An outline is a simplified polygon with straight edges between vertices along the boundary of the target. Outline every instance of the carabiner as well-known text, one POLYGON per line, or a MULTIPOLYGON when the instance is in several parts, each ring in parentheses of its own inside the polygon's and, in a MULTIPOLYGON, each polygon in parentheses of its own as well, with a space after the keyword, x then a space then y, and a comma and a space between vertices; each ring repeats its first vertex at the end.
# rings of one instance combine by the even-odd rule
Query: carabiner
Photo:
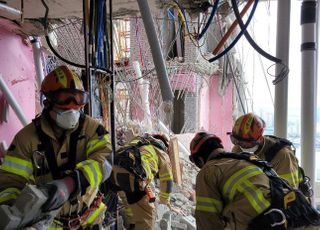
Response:
POLYGON ((286 217, 284 213, 283 214, 282 210, 278 209, 271 209, 265 213, 263 214, 266 215, 267 215, 273 212, 279 213, 282 219, 280 222, 276 222, 271 224, 271 227, 279 226, 285 224, 286 222, 286 217))

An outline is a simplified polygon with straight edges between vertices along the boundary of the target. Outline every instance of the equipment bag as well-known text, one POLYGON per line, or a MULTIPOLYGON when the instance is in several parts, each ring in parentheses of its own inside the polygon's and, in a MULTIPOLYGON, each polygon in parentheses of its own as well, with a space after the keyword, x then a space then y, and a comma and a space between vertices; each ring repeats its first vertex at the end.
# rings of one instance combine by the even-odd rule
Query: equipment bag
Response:
MULTIPOLYGON (((277 142, 271 147, 266 155, 265 154, 266 161, 271 162, 272 160, 281 149, 287 146, 289 146, 294 152, 295 154, 295 148, 292 142, 284 138, 277 137, 272 135, 265 135, 270 138, 271 138, 277 142)), ((310 177, 306 176, 304 171, 303 168, 299 167, 298 170, 299 175, 299 179, 302 178, 302 179, 299 183, 299 189, 306 197, 311 198, 313 194, 313 190, 310 181, 310 177)))
POLYGON ((261 214, 254 218, 249 225, 249 230, 278 230, 293 229, 309 225, 320 226, 320 214, 309 202, 302 192, 299 190, 292 188, 284 179, 280 178, 272 168, 272 166, 269 162, 258 159, 257 156, 244 152, 240 153, 221 153, 213 159, 229 158, 243 160, 245 160, 261 168, 270 180, 271 200, 271 204, 269 208, 261 214))

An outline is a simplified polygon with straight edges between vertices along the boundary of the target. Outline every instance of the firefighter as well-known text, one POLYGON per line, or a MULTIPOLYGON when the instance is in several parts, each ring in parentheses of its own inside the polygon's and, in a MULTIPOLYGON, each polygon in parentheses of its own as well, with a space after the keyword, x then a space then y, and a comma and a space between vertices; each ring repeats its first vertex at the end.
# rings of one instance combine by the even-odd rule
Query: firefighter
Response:
POLYGON ((263 135, 266 125, 264 120, 260 117, 252 113, 248 113, 239 117, 235 122, 231 133, 229 133, 231 141, 234 145, 231 152, 251 152, 255 154, 260 158, 268 161, 272 163, 273 167, 280 177, 281 177, 288 181, 290 185, 295 186, 293 187, 298 188, 300 183, 303 179, 299 172, 299 166, 298 161, 295 155, 295 151, 291 145, 287 145, 281 148, 277 148, 276 145, 278 145, 279 137, 263 135))
POLYGON ((265 230, 306 229, 319 229, 320 221, 320 215, 317 210, 313 208, 299 190, 295 190, 284 180, 277 176, 270 163, 258 159, 258 157, 249 153, 237 154, 225 152, 220 138, 212 134, 201 132, 195 135, 190 144, 190 159, 200 170, 196 179, 196 209, 195 213, 197 229, 202 230, 212 229, 219 230, 227 229, 234 230, 254 230, 258 229, 265 230))
POLYGON ((270 203, 269 196, 269 178, 264 174, 260 168, 242 160, 224 159, 215 160, 214 157, 221 152, 224 152, 223 146, 220 139, 215 135, 204 132, 200 132, 195 135, 190 144, 190 161, 194 163, 201 169, 196 178, 196 209, 195 216, 198 230, 205 230, 209 229, 222 230, 227 226, 231 229, 243 230, 247 228, 250 221, 269 207, 270 203))
POLYGON ((169 139, 165 134, 156 134, 152 135, 146 134, 145 135, 134 137, 128 144, 117 151, 112 174, 110 178, 110 183, 118 188, 115 189, 119 191, 124 191, 128 205, 125 213, 130 214, 130 225, 129 229, 142 230, 146 230, 155 229, 155 220, 156 216, 154 191, 151 185, 155 178, 159 175, 160 184, 159 205, 166 206, 170 206, 170 193, 172 192, 173 178, 170 160, 168 155, 169 139))
POLYGON ((49 229, 85 229, 101 225, 104 217, 105 207, 99 189, 100 184, 110 176, 112 168, 107 159, 111 152, 111 146, 109 137, 104 127, 97 121, 83 113, 83 108, 88 101, 88 93, 84 91, 80 77, 66 66, 59 66, 45 77, 41 85, 41 92, 46 97, 44 101, 44 108, 41 114, 16 134, 4 158, 4 162, 0 168, 0 204, 12 204, 17 196, 27 183, 36 185, 50 197, 42 207, 43 213, 60 208, 59 214, 55 218, 49 229))

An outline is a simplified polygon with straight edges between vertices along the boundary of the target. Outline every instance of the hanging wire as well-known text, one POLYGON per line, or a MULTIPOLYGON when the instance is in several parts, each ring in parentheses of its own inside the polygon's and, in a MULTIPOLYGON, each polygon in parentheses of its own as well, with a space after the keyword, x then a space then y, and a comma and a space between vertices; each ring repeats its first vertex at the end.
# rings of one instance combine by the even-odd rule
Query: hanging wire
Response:
MULTIPOLYGON (((72 66, 74 66, 80 68, 86 68, 86 66, 82 64, 71 62, 73 61, 68 60, 59 54, 52 45, 50 39, 48 35, 48 29, 49 25, 48 20, 49 8, 45 1, 46 0, 41 0, 42 3, 45 8, 44 25, 45 35, 45 39, 50 49, 56 57, 57 57, 64 62, 72 66)), ((108 69, 102 68, 98 68, 100 69, 109 73, 110 73, 108 69)), ((90 68, 93 68, 93 66, 90 66, 90 68)))
MULTIPOLYGON (((241 30, 234 40, 230 43, 231 44, 220 53, 216 56, 210 59, 209 58, 209 62, 213 62, 217 60, 223 56, 231 50, 236 44, 244 33, 244 30, 241 30)), ((255 0, 252 9, 244 26, 245 30, 247 28, 253 16, 257 6, 258 2, 258 0, 255 0)))
POLYGON ((211 13, 207 22, 203 29, 200 33, 198 37, 197 38, 199 41, 207 31, 212 22, 213 19, 215 15, 218 8, 219 2, 219 0, 216 0, 214 3, 214 5, 212 7, 211 13))

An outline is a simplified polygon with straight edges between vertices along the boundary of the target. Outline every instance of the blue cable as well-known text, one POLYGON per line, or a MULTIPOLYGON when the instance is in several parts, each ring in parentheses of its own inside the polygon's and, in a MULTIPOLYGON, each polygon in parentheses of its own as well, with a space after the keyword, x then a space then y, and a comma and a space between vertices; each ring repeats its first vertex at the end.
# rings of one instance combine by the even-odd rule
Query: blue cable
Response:
POLYGON ((259 1, 260 0, 255 0, 254 4, 246 22, 244 26, 244 30, 241 30, 237 36, 232 43, 219 54, 216 56, 208 60, 209 62, 213 62, 217 60, 218 59, 223 56, 232 49, 239 40, 246 30, 253 16, 259 1))
POLYGON ((175 16, 174 15, 171 11, 172 11, 172 9, 168 9, 167 12, 168 12, 168 16, 173 20, 175 20, 175 16))
POLYGON ((244 27, 244 25, 238 9, 236 0, 231 0, 232 6, 237 20, 242 31, 243 29, 244 33, 244 34, 247 40, 254 49, 260 54, 271 61, 278 63, 281 63, 282 61, 282 60, 273 56, 266 52, 260 47, 257 45, 248 32, 244 27))
POLYGON ((185 21, 185 22, 187 26, 187 30, 190 35, 190 30, 187 19, 184 8, 183 8, 179 2, 175 0, 173 0, 178 6, 181 11, 182 11, 185 21))
POLYGON ((210 16, 205 26, 199 35, 197 39, 199 40, 201 39, 208 29, 211 23, 218 8, 219 0, 216 0, 214 3, 210 16))

